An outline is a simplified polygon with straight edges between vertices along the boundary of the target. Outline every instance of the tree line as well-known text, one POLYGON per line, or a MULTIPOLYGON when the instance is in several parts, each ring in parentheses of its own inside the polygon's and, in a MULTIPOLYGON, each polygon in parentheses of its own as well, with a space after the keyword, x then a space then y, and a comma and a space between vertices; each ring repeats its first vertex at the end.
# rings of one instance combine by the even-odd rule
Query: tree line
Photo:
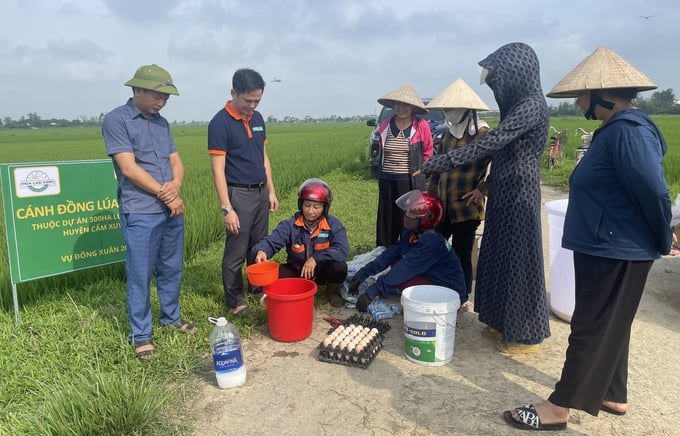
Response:
MULTIPOLYGON (((19 128, 23 129, 57 127, 76 127, 87 126, 91 127, 100 125, 105 114, 101 113, 97 116, 82 116, 74 120, 58 119, 43 119, 37 113, 33 112, 14 120, 10 117, 0 118, 0 128, 14 129, 19 128)), ((654 92, 649 98, 645 98, 641 95, 635 100, 635 104, 650 115, 663 114, 680 114, 680 103, 675 97, 673 90, 669 89, 654 92)), ((345 122, 364 121, 372 117, 368 115, 356 115, 358 116, 344 117, 334 116, 319 118, 313 118, 309 116, 300 119, 293 117, 284 117, 283 121, 271 116, 266 121, 270 123, 285 122, 301 123, 328 122, 345 122)), ((550 106, 551 116, 578 116, 583 114, 573 100, 563 102, 556 106, 550 106)), ((190 121, 192 122, 181 121, 172 124, 205 124, 205 122, 190 121)))

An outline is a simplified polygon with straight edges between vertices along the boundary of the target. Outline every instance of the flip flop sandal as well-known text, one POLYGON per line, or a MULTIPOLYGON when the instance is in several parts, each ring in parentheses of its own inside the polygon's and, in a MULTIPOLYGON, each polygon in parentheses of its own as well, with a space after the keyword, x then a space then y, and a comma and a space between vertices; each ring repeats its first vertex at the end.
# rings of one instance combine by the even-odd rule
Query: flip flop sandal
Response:
POLYGON ((517 407, 515 411, 519 419, 518 421, 512 416, 512 411, 504 411, 503 416, 507 423, 516 428, 526 430, 535 430, 556 431, 565 430, 567 427, 567 423, 560 423, 542 424, 536 410, 532 404, 517 407))
POLYGON ((153 357, 156 351, 155 347, 151 341, 146 341, 144 342, 135 344, 135 357, 141 360, 147 360, 153 357), (148 347, 152 347, 141 350, 139 349, 144 347, 148 347))
POLYGON ((232 317, 237 318, 241 318, 252 315, 253 313, 253 309, 249 307, 246 306, 245 308, 235 313, 234 313, 230 311, 232 317))
POLYGON ((174 327, 180 331, 180 332, 194 335, 198 330, 198 328, 194 325, 184 320, 180 319, 177 323, 173 324, 173 328, 174 327))
POLYGON ((496 347, 499 352, 506 354, 514 355, 536 353, 539 349, 539 344, 528 344, 514 343, 502 341, 496 341, 496 347))
POLYGON ((600 410, 614 415, 621 416, 625 415, 628 412, 626 411, 619 411, 612 408, 603 404, 602 404, 600 408, 600 410))

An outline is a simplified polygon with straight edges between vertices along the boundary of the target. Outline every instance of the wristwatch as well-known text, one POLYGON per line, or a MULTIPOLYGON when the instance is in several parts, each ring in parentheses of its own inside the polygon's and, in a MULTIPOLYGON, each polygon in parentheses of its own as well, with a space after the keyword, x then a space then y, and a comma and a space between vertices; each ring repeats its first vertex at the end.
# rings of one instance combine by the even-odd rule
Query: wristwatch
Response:
POLYGON ((221 211, 224 217, 225 216, 227 215, 234 210, 233 209, 232 207, 223 207, 222 206, 221 211))

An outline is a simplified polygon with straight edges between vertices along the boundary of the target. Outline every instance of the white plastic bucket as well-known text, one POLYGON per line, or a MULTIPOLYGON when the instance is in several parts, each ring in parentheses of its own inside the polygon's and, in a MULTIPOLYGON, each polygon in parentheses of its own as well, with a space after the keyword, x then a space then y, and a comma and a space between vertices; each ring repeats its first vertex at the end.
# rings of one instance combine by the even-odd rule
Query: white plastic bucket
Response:
POLYGON ((554 314, 565 321, 570 322, 575 303, 575 291, 573 257, 573 251, 561 247, 565 214, 567 209, 568 199, 553 200, 546 203, 545 208, 548 214, 550 258, 550 307, 554 314))
POLYGON ((453 356, 457 311, 460 306, 459 294, 454 290, 444 287, 432 285, 416 285, 402 290, 401 301, 404 311, 404 320, 405 354, 408 360, 422 365, 435 366, 444 365, 450 362, 453 356))

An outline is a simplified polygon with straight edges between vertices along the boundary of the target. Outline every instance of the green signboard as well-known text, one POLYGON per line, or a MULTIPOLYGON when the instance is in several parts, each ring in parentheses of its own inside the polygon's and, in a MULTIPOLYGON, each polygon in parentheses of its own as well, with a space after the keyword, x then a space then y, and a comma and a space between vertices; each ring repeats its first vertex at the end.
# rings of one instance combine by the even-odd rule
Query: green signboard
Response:
POLYGON ((13 284, 88 268, 124 261, 126 247, 120 229, 115 176, 111 160, 106 160, 0 164, 0 178, 6 230, 11 279, 13 284))

